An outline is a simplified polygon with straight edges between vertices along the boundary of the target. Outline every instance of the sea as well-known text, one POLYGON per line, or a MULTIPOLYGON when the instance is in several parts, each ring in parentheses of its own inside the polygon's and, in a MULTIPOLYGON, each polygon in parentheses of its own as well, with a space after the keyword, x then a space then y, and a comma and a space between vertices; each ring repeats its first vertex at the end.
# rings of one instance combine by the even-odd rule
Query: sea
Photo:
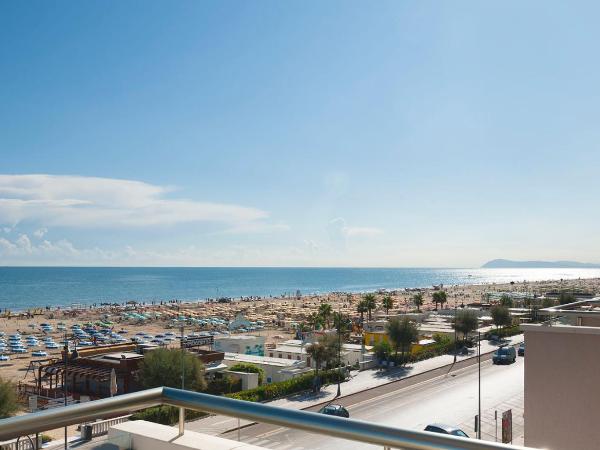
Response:
POLYGON ((94 304, 120 302, 135 300, 143 302, 172 300, 199 301, 210 298, 259 296, 263 297, 287 295, 295 296, 299 290, 302 295, 335 292, 365 292, 383 289, 416 288, 442 284, 449 285, 495 283, 586 278, 600 277, 600 269, 490 269, 392 268, 208 268, 88 267, 0 267, 0 309, 23 310, 35 307, 68 307, 74 304, 94 304))

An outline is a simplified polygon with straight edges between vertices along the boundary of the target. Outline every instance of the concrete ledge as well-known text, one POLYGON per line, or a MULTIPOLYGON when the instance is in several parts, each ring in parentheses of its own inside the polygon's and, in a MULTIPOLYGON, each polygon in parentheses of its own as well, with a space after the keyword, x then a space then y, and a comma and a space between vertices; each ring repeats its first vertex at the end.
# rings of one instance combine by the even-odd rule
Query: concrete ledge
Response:
POLYGON ((531 324, 521 324, 520 327, 525 332, 547 332, 558 333, 577 334, 600 335, 600 327, 581 326, 563 325, 555 325, 531 324))
POLYGON ((122 442, 124 435, 128 435, 130 442, 130 446, 123 446, 123 448, 129 448, 133 450, 184 450, 188 449, 201 450, 259 450, 263 448, 252 445, 200 433, 190 431, 186 431, 183 436, 178 436, 178 430, 173 427, 140 420, 141 421, 131 421, 116 425, 110 428, 109 433, 109 441, 118 442, 122 442))

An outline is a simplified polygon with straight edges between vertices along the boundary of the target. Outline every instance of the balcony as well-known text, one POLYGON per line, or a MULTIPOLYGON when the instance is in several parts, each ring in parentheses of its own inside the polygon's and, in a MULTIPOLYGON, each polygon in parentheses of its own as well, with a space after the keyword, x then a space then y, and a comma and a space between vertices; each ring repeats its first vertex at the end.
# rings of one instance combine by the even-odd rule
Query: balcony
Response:
POLYGON ((346 419, 304 411, 299 411, 194 392, 162 387, 119 396, 11 418, 0 421, 0 441, 30 436, 43 431, 119 415, 124 415, 140 409, 161 405, 171 405, 179 408, 179 427, 175 428, 141 422, 116 425, 112 435, 115 440, 120 436, 120 442, 114 448, 146 449, 153 442, 152 448, 197 448, 205 448, 204 444, 197 446, 194 442, 210 443, 209 448, 253 448, 257 447, 191 432, 185 432, 184 413, 185 409, 201 411, 286 427, 383 447, 385 449, 476 449, 517 449, 521 447, 433 433, 395 428, 357 420, 346 419))

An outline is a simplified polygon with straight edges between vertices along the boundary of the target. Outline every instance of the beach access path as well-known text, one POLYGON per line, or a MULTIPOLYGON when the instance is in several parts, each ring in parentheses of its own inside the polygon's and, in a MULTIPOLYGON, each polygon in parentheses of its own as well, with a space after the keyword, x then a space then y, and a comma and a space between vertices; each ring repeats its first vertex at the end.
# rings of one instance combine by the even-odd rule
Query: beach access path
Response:
MULTIPOLYGON (((477 349, 473 348, 467 356, 457 356, 457 363, 453 365, 454 355, 443 355, 400 367, 389 369, 371 369, 360 372, 354 370, 351 375, 351 379, 341 384, 342 398, 366 391, 373 390, 373 396, 382 395, 383 391, 393 391, 396 387, 394 383, 404 380, 414 379, 415 383, 450 373, 451 371, 477 363, 477 349)), ((194 431, 214 435, 218 435, 235 430, 239 427, 244 428, 257 423, 247 420, 239 419, 221 415, 214 415, 186 423, 186 430, 194 431)), ((269 402, 269 405, 298 410, 311 408, 331 401, 336 398, 337 390, 337 384, 324 387, 317 395, 311 392, 298 394, 269 402)), ((481 340, 481 347, 482 361, 491 358, 491 354, 498 348, 499 344, 481 340)), ((503 340, 503 344, 516 345, 524 340, 523 333, 503 340)))

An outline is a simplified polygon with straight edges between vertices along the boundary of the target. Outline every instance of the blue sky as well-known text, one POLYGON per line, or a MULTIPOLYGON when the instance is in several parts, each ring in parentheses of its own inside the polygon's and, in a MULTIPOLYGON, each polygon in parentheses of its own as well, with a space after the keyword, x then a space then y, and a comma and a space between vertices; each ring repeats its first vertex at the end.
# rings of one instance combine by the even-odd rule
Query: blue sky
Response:
POLYGON ((54 265, 331 266, 404 266, 475 267, 492 258, 597 260, 600 244, 598 233, 599 101, 597 44, 600 32, 596 25, 600 6, 594 2, 375 2, 187 2, 117 1, 57 2, 2 2, 0 12, 0 264, 54 265))

